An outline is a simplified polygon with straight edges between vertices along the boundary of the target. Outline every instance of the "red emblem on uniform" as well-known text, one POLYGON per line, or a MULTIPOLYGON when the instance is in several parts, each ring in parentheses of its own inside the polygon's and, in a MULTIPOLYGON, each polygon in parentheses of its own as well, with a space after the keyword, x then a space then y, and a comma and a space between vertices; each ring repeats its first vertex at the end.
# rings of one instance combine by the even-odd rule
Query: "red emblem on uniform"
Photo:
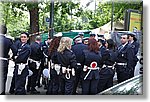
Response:
POLYGON ((91 68, 96 68, 97 66, 97 62, 93 62, 90 64, 91 68))

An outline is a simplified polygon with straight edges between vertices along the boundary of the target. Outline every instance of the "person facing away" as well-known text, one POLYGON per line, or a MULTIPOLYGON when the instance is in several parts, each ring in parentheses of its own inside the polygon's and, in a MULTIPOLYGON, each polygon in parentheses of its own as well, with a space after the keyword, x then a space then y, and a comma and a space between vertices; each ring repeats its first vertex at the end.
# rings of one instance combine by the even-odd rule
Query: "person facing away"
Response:
POLYGON ((48 50, 48 55, 50 64, 50 68, 47 68, 51 71, 49 72, 50 76, 50 79, 48 81, 48 86, 46 94, 54 95, 58 95, 59 93, 60 82, 59 78, 60 74, 60 66, 61 68, 59 61, 58 63, 57 55, 57 51, 60 41, 61 37, 54 37, 52 41, 51 40, 51 45, 48 50))
POLYGON ((33 75, 27 78, 30 79, 28 81, 27 90, 32 92, 30 93, 32 94, 36 94, 41 92, 37 91, 35 87, 36 87, 36 83, 40 73, 39 74, 40 70, 41 60, 43 57, 43 53, 41 49, 41 37, 40 36, 36 36, 35 41, 36 42, 31 43, 30 48, 31 46, 31 53, 29 59, 29 68, 33 73, 33 75))
POLYGON ((99 50, 99 46, 96 40, 97 39, 89 39, 88 44, 88 49, 87 49, 83 51, 84 53, 84 61, 83 59, 84 64, 84 68, 83 68, 81 73, 82 83, 82 94, 85 95, 92 95, 97 93, 97 89, 99 80, 100 78, 99 71, 102 65, 102 58, 101 54, 99 50))
POLYGON ((79 81, 81 81, 81 72, 83 68, 84 65, 83 60, 84 59, 83 50, 87 49, 87 45, 86 45, 82 43, 82 39, 79 37, 80 38, 76 38, 75 41, 76 44, 72 46, 72 50, 75 54, 77 62, 77 65, 78 67, 76 71, 76 79, 74 87, 74 94, 78 94, 76 92, 79 81))
POLYGON ((0 46, 1 50, 0 53, 1 51, 0 56, 0 62, 1 66, 0 70, 1 74, 0 75, 1 75, 0 80, 1 80, 0 84, 1 82, 0 94, 4 95, 6 94, 5 92, 7 77, 8 72, 9 58, 10 57, 9 53, 10 49, 12 50, 13 54, 13 56, 16 56, 17 52, 17 49, 14 45, 12 40, 6 37, 5 36, 7 32, 7 28, 6 25, 0 25, 0 46))
POLYGON ((58 61, 61 65, 61 87, 60 85, 61 89, 61 93, 67 95, 72 95, 73 93, 74 84, 75 78, 75 71, 77 68, 77 63, 75 54, 72 52, 71 48, 72 42, 73 40, 71 38, 67 37, 62 37, 60 41, 60 44, 57 50, 58 52, 58 56, 57 54, 58 61))
POLYGON ((115 51, 115 44, 113 40, 112 39, 108 39, 107 41, 106 39, 105 47, 106 45, 106 50, 104 51, 102 56, 103 64, 102 69, 100 71, 100 77, 98 87, 98 93, 104 90, 113 86, 113 78, 115 73, 115 69, 114 66, 116 61, 117 55, 117 53, 115 51))

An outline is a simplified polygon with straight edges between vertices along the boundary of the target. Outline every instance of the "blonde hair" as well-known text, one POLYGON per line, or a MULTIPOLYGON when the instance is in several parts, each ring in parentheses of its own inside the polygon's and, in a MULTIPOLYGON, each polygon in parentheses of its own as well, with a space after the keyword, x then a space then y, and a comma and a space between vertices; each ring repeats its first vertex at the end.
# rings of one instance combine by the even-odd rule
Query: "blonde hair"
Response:
POLYGON ((66 49, 64 48, 71 49, 72 42, 73 40, 71 38, 67 37, 62 37, 60 41, 59 46, 57 50, 58 52, 63 53, 63 51, 66 49))

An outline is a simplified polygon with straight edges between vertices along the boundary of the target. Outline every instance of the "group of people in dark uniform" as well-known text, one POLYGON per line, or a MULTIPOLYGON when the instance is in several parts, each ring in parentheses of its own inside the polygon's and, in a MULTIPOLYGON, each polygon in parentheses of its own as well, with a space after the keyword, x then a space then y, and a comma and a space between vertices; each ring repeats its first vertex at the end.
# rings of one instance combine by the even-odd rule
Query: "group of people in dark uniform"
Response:
POLYGON ((20 40, 14 42, 3 35, 6 34, 7 30, 6 26, 1 26, 0 44, 3 45, 2 54, 0 57, 1 65, 2 63, 3 74, 2 78, 3 82, 3 89, 1 94, 5 94, 5 89, 8 71, 9 57, 8 53, 11 48, 13 54, 12 58, 15 63, 14 74, 12 80, 11 86, 9 92, 10 94, 23 95, 27 94, 28 91, 31 94, 41 94, 35 87, 41 85, 41 77, 45 87, 47 95, 73 95, 78 94, 78 86, 83 90, 81 94, 86 95, 94 95, 99 93, 108 88, 113 87, 113 78, 116 71, 117 75, 118 83, 122 82, 134 76, 134 72, 136 64, 138 60, 136 55, 138 51, 139 45, 136 41, 135 33, 125 34, 121 35, 121 45, 117 47, 112 39, 103 40, 105 39, 95 39, 96 34, 90 34, 90 35, 85 44, 83 38, 84 34, 80 33, 78 37, 74 39, 74 40, 68 37, 55 37, 52 39, 48 38, 44 43, 41 43, 41 37, 39 36, 35 37, 35 42, 30 43, 32 44, 27 43, 29 38, 29 34, 24 32, 20 36, 20 40))

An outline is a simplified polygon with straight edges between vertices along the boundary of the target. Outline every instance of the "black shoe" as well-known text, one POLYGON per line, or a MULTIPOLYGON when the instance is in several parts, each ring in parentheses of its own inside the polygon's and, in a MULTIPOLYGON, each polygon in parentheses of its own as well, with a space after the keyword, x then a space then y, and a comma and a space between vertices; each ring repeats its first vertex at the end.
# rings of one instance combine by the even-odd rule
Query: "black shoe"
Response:
POLYGON ((2 92, 0 95, 5 95, 5 92, 2 92))
POLYGON ((33 90, 35 91, 31 91, 30 94, 39 94, 40 92, 41 91, 33 90))
POLYGON ((15 92, 15 90, 10 90, 9 92, 10 94, 14 94, 15 92))
POLYGON ((31 87, 27 87, 27 92, 30 92, 31 91, 31 87))
POLYGON ((42 87, 42 85, 38 85, 37 84, 38 88, 42 87))
POLYGON ((45 91, 47 89, 47 85, 45 85, 44 88, 45 91))
POLYGON ((27 92, 30 92, 31 90, 32 89, 27 89, 27 92))

